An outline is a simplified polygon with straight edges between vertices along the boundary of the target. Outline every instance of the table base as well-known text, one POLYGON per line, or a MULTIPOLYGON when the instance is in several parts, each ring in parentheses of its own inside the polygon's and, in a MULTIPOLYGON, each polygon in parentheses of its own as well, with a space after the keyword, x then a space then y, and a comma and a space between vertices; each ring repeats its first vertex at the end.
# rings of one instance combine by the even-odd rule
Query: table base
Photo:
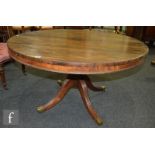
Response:
POLYGON ((81 95, 83 102, 86 107, 86 108, 91 116, 96 122, 99 126, 100 125, 103 123, 102 119, 97 113, 92 105, 90 100, 89 97, 88 92, 88 88, 94 91, 103 91, 105 90, 105 86, 99 87, 94 86, 88 76, 84 75, 68 75, 67 79, 65 80, 61 86, 61 87, 56 96, 50 101, 46 104, 39 106, 37 109, 38 112, 43 112, 48 110, 52 108, 62 100, 67 93, 71 88, 77 88, 79 91, 81 95))

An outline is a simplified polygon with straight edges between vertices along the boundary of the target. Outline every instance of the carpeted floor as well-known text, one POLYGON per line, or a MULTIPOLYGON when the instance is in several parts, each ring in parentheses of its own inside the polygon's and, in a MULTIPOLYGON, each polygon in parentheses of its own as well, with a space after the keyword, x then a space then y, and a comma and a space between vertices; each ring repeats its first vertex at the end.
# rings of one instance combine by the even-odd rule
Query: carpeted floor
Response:
POLYGON ((90 76, 96 85, 106 85, 107 89, 106 92, 94 92, 90 91, 90 98, 93 104, 97 111, 101 116, 104 120, 104 124, 102 126, 98 126, 91 118, 86 110, 80 97, 79 93, 76 89, 72 89, 64 99, 56 106, 52 109, 46 112, 40 114, 36 111, 36 107, 41 104, 48 102, 52 98, 53 98, 59 88, 56 80, 65 78, 65 75, 47 72, 38 70, 31 68, 27 68, 27 76, 23 76, 19 63, 12 62, 5 65, 7 82, 9 90, 3 90, 0 84, 0 127, 20 127, 33 128, 37 127, 56 128, 54 127, 63 128, 86 128, 90 127, 94 128, 98 127, 121 128, 129 127, 133 128, 144 127, 155 127, 155 67, 150 64, 151 60, 155 54, 155 48, 150 48, 149 54, 144 65, 135 69, 114 74, 101 75, 97 76, 90 76), (13 126, 7 126, 3 125, 3 118, 2 114, 4 109, 8 110, 10 109, 19 110, 19 125, 13 126))

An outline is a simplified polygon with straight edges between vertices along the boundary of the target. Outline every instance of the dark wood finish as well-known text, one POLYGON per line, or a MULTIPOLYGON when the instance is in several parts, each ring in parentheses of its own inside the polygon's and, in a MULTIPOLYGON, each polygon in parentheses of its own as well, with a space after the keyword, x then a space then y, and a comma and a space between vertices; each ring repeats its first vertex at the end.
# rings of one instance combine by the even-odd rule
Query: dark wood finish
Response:
MULTIPOLYGON (((101 91, 105 90, 106 87, 104 86, 94 86, 89 77, 87 76, 85 76, 85 80, 87 85, 90 90, 95 91, 101 91)), ((61 86, 63 86, 61 85, 65 82, 61 80, 57 80, 57 83, 61 86)))
POLYGON ((126 29, 126 34, 129 36, 136 38, 140 40, 142 40, 144 28, 143 26, 127 26, 126 29))
POLYGON ((62 100, 67 93, 69 89, 73 87, 74 83, 73 81, 69 80, 67 80, 63 85, 56 96, 56 97, 46 104, 43 105, 37 108, 38 113, 39 112, 43 112, 52 108, 53 107, 62 100))
POLYGON ((151 41, 149 42, 155 41, 155 26, 127 26, 126 33, 128 35, 136 38, 143 41, 151 41))
POLYGON ((3 88, 7 90, 7 85, 5 75, 5 71, 3 65, 4 64, 0 64, 0 77, 2 84, 3 88))
POLYGON ((78 88, 79 90, 84 103, 89 113, 92 117, 97 123, 99 125, 101 125, 103 123, 102 119, 97 113, 92 105, 88 96, 88 91, 86 82, 83 80, 79 80, 78 83, 78 88))
POLYGON ((67 27, 65 26, 53 26, 53 29, 65 29, 67 27))
POLYGON ((152 42, 155 41, 155 26, 145 26, 143 31, 142 40, 144 41, 148 41, 152 42))
POLYGON ((91 30, 92 31, 86 30, 43 30, 45 31, 30 32, 16 36, 12 37, 8 42, 8 46, 11 50, 10 55, 16 60, 26 65, 45 70, 63 73, 74 74, 100 74, 107 73, 129 69, 141 64, 144 62, 144 59, 148 52, 147 46, 141 42, 133 38, 124 35, 107 32, 103 32, 91 30))
POLYGON ((26 75, 26 70, 25 65, 22 64, 21 66, 23 74, 26 75))
POLYGON ((87 79, 85 80, 87 85, 90 90, 95 91, 101 91, 105 90, 105 86, 94 86, 92 82, 91 81, 87 75, 87 79))
POLYGON ((99 31, 91 30, 92 31, 86 30, 45 30, 43 31, 31 32, 12 37, 8 42, 8 46, 10 50, 10 54, 12 58, 26 65, 45 70, 63 73, 68 74, 67 80, 62 85, 55 98, 46 104, 39 107, 36 109, 40 112, 42 112, 50 109, 60 102, 71 88, 75 87, 79 90, 84 103, 88 111, 92 117, 98 124, 102 123, 101 117, 97 114, 92 105, 88 96, 88 87, 92 90, 98 91, 105 90, 105 87, 96 87, 92 84, 90 80, 86 75, 89 74, 101 74, 113 72, 120 71, 128 69, 133 68, 143 63, 146 56, 148 52, 148 47, 143 43, 133 38, 123 35, 110 32, 99 31))
POLYGON ((37 109, 38 112, 43 112, 48 110, 52 108, 62 100, 69 90, 69 89, 73 88, 77 88, 80 92, 81 96, 86 107, 91 116, 97 123, 97 124, 101 125, 103 121, 102 120, 100 116, 97 113, 93 107, 90 101, 88 94, 88 88, 92 89, 96 91, 103 91, 104 89, 96 87, 91 84, 90 80, 87 76, 81 75, 69 75, 67 80, 65 81, 60 89, 57 94, 56 97, 46 104, 39 106, 37 109), (95 88, 97 89, 94 89, 95 88))
POLYGON ((131 36, 132 37, 134 29, 134 27, 132 26, 127 26, 126 29, 125 33, 126 31, 126 35, 131 36))

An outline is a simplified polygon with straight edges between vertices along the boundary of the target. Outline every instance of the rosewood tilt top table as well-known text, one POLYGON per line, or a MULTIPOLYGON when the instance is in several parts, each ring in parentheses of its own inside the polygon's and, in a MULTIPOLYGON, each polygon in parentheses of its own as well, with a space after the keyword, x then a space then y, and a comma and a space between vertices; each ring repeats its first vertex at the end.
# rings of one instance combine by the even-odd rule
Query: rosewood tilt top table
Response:
POLYGON ((88 111, 92 117, 98 124, 102 124, 102 119, 97 113, 91 103, 88 94, 88 88, 95 91, 100 91, 104 90, 104 87, 95 87, 92 83, 88 76, 90 74, 99 74, 110 73, 130 69, 142 64, 148 52, 148 48, 145 44, 138 40, 125 35, 117 34, 111 32, 82 30, 62 30, 49 30, 30 32, 24 33, 20 35, 14 36, 8 40, 8 46, 10 50, 10 54, 12 58, 21 63, 32 67, 40 69, 59 73, 63 73, 68 75, 66 80, 62 85, 55 98, 50 101, 46 104, 39 106, 37 109, 38 112, 42 112, 50 109, 62 100, 70 88, 76 87, 79 91, 86 107, 88 111))

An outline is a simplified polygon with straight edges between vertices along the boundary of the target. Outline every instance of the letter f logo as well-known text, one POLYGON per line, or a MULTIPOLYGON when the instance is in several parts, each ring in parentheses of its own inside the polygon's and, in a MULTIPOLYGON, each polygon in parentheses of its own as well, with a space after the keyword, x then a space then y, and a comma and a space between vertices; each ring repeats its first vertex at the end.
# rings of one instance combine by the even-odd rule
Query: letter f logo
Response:
POLYGON ((8 123, 11 124, 13 122, 11 121, 13 117, 12 115, 14 115, 14 112, 10 112, 8 117, 9 121, 8 123))

